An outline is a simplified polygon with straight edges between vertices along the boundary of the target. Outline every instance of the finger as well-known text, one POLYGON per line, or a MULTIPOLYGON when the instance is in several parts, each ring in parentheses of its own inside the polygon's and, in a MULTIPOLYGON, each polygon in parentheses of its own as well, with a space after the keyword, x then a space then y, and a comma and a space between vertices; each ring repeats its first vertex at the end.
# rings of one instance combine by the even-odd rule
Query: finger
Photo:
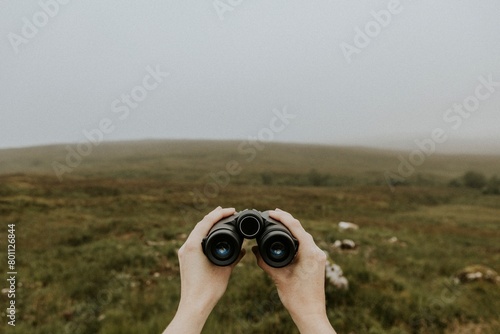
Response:
POLYGON ((191 233, 189 237, 202 238, 206 236, 213 225, 223 218, 227 217, 235 213, 235 208, 224 208, 224 209, 219 206, 215 209, 206 215, 195 227, 191 233))
POLYGON ((246 254, 246 250, 244 249, 245 248, 241 249, 239 256, 236 261, 232 264, 231 265, 232 268, 234 268, 241 260, 245 255, 246 254))
POLYGON ((279 209, 269 211, 270 217, 279 221, 286 227, 288 228, 294 237, 298 239, 300 243, 304 245, 309 244, 314 242, 311 235, 305 231, 300 222, 300 221, 295 218, 289 213, 279 209))

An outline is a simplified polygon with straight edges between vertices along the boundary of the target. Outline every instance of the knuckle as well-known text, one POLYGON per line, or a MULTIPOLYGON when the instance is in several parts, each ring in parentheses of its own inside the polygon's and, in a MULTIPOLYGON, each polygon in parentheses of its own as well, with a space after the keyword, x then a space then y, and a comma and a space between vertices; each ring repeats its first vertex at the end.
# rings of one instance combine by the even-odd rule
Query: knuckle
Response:
POLYGON ((292 228, 301 226, 300 221, 296 219, 292 217, 293 218, 290 218, 287 222, 290 227, 292 227, 292 228))
POLYGON ((183 254, 184 253, 190 253, 196 250, 197 246, 198 246, 197 244, 192 242, 193 241, 188 241, 180 248, 184 248, 183 254))
POLYGON ((178 250, 177 252, 178 258, 182 258, 184 255, 185 250, 184 246, 181 246, 178 250))
POLYGON ((314 244, 314 239, 313 237, 310 233, 306 232, 305 237, 307 240, 308 241, 313 243, 314 245, 315 243, 314 244))
POLYGON ((327 256, 322 250, 318 248, 317 250, 317 254, 316 256, 318 261, 321 262, 325 262, 326 264, 327 256))

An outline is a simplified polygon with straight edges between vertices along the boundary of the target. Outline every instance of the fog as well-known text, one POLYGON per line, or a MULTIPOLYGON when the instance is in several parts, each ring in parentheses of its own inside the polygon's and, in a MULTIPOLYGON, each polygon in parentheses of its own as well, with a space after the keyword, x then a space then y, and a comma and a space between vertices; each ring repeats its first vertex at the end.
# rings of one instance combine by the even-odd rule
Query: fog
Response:
POLYGON ((86 141, 104 141, 175 138, 244 140, 252 137, 265 141, 322 143, 410 149, 425 139, 434 141, 438 150, 499 152, 500 102, 500 2, 494 0, 474 1, 322 1, 318 2, 221 0, 217 1, 82 1, 43 0, 36 2, 6 1, 0 13, 0 26, 3 37, 0 43, 0 148, 86 141))

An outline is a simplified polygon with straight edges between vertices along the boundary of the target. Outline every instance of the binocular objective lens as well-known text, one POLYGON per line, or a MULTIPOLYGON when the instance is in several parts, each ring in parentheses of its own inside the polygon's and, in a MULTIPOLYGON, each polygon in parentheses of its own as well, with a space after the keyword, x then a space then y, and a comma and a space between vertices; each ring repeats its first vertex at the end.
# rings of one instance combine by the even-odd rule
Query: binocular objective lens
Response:
POLYGON ((275 259, 279 259, 285 256, 286 254, 286 249, 285 245, 281 242, 277 241, 279 242, 274 242, 270 247, 270 255, 272 255, 275 259))
POLYGON ((231 248, 228 242, 224 241, 220 241, 222 242, 218 242, 215 246, 215 254, 221 258, 224 258, 229 256, 230 254, 231 256, 231 248))

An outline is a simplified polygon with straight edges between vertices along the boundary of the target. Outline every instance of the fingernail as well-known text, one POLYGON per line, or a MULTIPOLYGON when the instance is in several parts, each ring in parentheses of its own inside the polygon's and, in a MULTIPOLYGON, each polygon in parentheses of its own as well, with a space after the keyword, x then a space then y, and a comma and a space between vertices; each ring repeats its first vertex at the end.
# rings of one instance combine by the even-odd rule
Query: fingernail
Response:
POLYGON ((280 212, 284 211, 278 208, 274 209, 277 211, 282 211, 280 212))
POLYGON ((218 210, 223 209, 221 208, 223 207, 219 206, 215 209, 218 210))

